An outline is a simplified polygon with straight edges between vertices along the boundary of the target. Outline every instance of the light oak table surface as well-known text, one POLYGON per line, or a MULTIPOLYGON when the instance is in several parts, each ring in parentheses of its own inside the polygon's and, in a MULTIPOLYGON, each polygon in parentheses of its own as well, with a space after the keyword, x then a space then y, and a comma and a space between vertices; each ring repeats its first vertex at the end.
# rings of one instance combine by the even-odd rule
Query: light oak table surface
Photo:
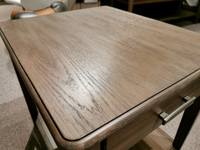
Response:
MULTIPOLYGON (((57 142, 62 147, 73 148, 88 148, 101 141, 126 126, 136 117, 141 115, 144 111, 152 108, 154 104, 159 104, 189 84, 199 79, 200 74, 198 70, 200 65, 200 35, 171 25, 130 13, 104 6, 105 7, 92 8, 26 19, 15 20, 1 23, 1 34, 19 73, 24 81, 44 119, 57 142)), ((156 115, 164 111, 160 108, 154 112, 156 115)), ((156 127, 162 124, 158 117, 156 121, 156 127)), ((141 126, 137 122, 136 126, 141 126)))

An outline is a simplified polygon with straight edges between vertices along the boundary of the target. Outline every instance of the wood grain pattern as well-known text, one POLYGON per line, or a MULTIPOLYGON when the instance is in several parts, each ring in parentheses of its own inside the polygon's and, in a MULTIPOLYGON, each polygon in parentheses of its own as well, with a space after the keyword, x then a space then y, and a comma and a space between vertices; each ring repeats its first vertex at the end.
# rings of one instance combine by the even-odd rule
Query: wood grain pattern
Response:
MULTIPOLYGON (((185 77, 199 68, 199 60, 200 36, 192 32, 150 19, 111 8, 107 7, 101 7, 62 13, 28 19, 24 19, 6 22, 1 24, 2 32, 5 36, 11 51, 13 50, 13 57, 16 57, 22 72, 28 77, 30 89, 35 91, 35 98, 39 104, 43 103, 49 114, 52 120, 59 131, 64 138, 70 140, 80 140, 80 141, 95 131, 96 141, 101 140, 107 135, 112 133, 111 130, 118 129, 119 126, 113 129, 110 128, 103 133, 100 129, 110 123, 114 125, 116 118, 122 117, 129 112, 134 109, 142 111, 136 107, 185 77), (97 133, 101 135, 98 138, 97 133)), ((50 128, 55 129, 51 125, 46 118, 46 121, 50 128)), ((162 93, 157 100, 158 103, 163 97, 162 93)), ((126 119, 122 123, 128 123, 126 119)))

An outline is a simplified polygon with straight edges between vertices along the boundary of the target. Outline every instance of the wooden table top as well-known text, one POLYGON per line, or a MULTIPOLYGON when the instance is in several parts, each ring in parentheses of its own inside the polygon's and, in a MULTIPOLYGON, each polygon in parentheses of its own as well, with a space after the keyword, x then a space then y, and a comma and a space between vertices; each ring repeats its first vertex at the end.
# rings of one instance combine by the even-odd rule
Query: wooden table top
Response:
POLYGON ((7 40, 11 48, 31 83, 41 100, 62 136, 68 140, 79 140, 95 131, 97 131, 107 123, 112 122, 140 104, 148 100, 198 69, 200 64, 200 35, 187 30, 133 14, 105 6, 104 7, 92 8, 38 17, 5 22, 0 24, 2 32, 7 40))

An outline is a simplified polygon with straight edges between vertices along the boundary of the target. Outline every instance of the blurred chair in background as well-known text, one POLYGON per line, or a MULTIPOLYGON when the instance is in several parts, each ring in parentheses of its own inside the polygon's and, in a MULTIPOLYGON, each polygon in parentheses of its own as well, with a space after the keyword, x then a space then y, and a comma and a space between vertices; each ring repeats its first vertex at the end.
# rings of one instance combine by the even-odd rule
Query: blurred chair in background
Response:
POLYGON ((57 0, 59 1, 51 0, 33 0, 35 1, 29 0, 21 0, 21 4, 24 9, 25 7, 25 11, 13 11, 11 15, 11 19, 20 19, 34 17, 44 15, 52 14, 66 11, 71 10, 72 10, 74 5, 76 1, 77 0, 57 0))

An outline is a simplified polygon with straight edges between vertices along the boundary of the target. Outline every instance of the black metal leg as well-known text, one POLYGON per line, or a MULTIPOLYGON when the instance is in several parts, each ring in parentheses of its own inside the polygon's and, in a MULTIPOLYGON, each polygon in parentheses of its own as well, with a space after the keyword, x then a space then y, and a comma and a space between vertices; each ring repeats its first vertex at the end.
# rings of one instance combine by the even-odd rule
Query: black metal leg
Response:
POLYGON ((178 150, 181 148, 186 138, 190 131, 190 130, 192 127, 199 113, 200 107, 200 97, 198 97, 192 105, 186 109, 184 113, 180 124, 175 138, 173 144, 174 148, 178 150))
POLYGON ((100 146, 101 148, 99 149, 103 150, 107 150, 107 139, 103 139, 105 140, 101 141, 101 145, 100 146))
POLYGON ((29 109, 33 122, 35 123, 36 119, 37 119, 38 113, 35 105, 33 100, 28 91, 24 83, 16 69, 15 67, 15 69, 16 73, 21 87, 25 98, 27 103, 27 105, 29 109))

